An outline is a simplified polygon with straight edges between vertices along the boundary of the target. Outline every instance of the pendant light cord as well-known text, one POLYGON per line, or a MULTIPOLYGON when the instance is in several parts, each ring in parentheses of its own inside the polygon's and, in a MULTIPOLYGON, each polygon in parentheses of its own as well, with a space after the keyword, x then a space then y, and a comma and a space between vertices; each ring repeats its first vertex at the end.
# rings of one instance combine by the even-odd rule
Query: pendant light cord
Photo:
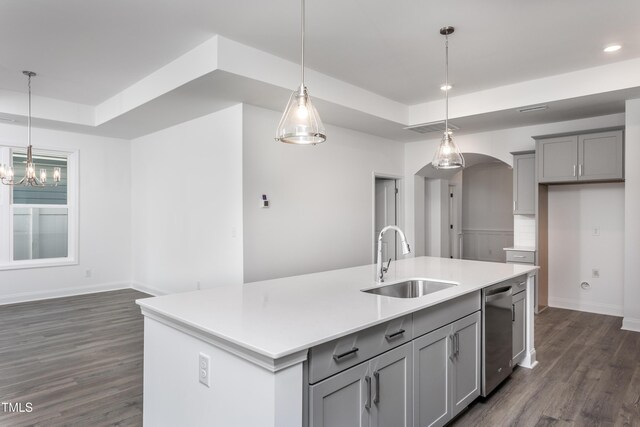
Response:
POLYGON ((449 90, 448 77, 448 63, 449 59, 448 50, 448 34, 445 34, 445 113, 446 111, 445 120, 445 133, 448 137, 449 132, 448 123, 448 94, 449 90))
POLYGON ((305 0, 301 0, 301 87, 304 88, 304 81, 305 77, 304 72, 304 59, 305 37, 305 0))
POLYGON ((29 148, 31 145, 31 114, 32 116, 31 107, 32 103, 31 102, 31 79, 32 75, 28 73, 28 142, 29 148))

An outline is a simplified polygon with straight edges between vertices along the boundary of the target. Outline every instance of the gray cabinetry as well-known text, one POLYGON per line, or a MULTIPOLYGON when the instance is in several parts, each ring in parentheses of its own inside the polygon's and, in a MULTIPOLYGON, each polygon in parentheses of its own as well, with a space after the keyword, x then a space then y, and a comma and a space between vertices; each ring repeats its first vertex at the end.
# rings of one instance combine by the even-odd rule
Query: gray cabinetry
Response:
POLYGON ((607 131, 544 138, 537 140, 537 160, 538 182, 543 183, 559 183, 583 181, 609 181, 622 180, 624 176, 624 143, 622 130, 611 130, 607 131))
POLYGON ((481 346, 481 332, 480 313, 475 313, 456 322, 452 325, 452 331, 454 339, 452 379, 452 416, 454 417, 480 395, 480 380, 481 374, 480 370, 481 346))
POLYGON ((513 214, 531 215, 535 215, 535 152, 526 152, 514 153, 513 182, 513 214))
POLYGON ((537 151, 538 153, 538 182, 543 183, 577 181, 578 155, 578 136, 572 135, 545 139, 538 141, 537 151))
POLYGON ((452 365, 450 358, 453 358, 453 341, 450 325, 427 334, 415 340, 413 344, 415 373, 414 394, 414 427, 433 427, 445 425, 452 417, 452 411, 450 387, 450 381, 452 365))
POLYGON ((517 364, 521 362, 525 354, 525 337, 526 331, 525 327, 526 305, 526 292, 522 291, 514 295, 513 300, 512 312, 513 334, 513 365, 517 364))
POLYGON ((615 180, 623 178, 623 140, 622 131, 610 131, 605 132, 583 135, 578 136, 578 180, 615 180))
POLYGON ((373 380, 372 387, 371 427, 411 427, 413 419, 413 356, 411 343, 383 354, 369 362, 373 380))
POLYGON ((414 365, 415 369, 414 400, 414 426, 421 427, 445 425, 480 394, 480 313, 476 312, 449 325, 443 327, 414 340, 414 365))
POLYGON ((412 425, 413 384, 412 344, 404 345, 344 371, 339 374, 311 386, 309 394, 310 406, 309 418, 311 427, 336 427, 347 426, 370 427, 382 427, 387 426, 408 427, 412 425))
POLYGON ((310 387, 309 397, 310 405, 310 427, 352 426, 357 427, 369 427, 370 415, 368 411, 364 410, 365 405, 369 405, 367 401, 371 378, 367 376, 368 370, 368 363, 363 363, 310 387))

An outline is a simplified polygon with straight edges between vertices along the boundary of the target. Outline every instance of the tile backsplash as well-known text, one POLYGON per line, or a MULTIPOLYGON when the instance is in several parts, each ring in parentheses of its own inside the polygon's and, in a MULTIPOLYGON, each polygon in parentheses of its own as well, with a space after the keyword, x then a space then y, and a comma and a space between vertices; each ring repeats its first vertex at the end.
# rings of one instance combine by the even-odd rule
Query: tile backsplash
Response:
POLYGON ((536 230, 535 215, 514 215, 514 247, 528 247, 535 248, 536 244, 536 230))

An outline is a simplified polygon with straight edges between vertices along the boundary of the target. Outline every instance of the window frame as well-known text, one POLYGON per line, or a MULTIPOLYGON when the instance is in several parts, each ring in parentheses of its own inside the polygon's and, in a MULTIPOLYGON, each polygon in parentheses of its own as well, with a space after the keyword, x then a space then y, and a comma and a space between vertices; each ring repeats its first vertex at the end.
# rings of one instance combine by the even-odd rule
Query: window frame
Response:
MULTIPOLYGON (((55 148, 38 148, 34 149, 34 155, 67 156, 67 205, 27 204, 13 204, 13 194, 11 186, 0 184, 0 271, 8 270, 78 265, 79 239, 79 150, 63 150, 55 148), (67 257, 26 260, 14 260, 14 208, 66 208, 68 217, 67 257), (8 235, 8 239, 3 238, 8 235)), ((25 147, 0 141, 0 163, 11 164, 14 151, 25 151, 25 147)))

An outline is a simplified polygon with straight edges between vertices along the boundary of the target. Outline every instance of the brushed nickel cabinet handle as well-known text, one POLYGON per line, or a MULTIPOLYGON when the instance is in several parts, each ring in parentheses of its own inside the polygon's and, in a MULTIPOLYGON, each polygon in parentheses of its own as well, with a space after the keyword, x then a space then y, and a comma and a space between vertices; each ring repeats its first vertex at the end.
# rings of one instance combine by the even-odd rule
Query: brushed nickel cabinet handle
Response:
POLYGON ((380 400, 380 375, 378 371, 377 371, 373 374, 375 381, 375 394, 373 399, 373 403, 377 405, 379 404, 380 400))
POLYGON ((575 178, 576 174, 576 166, 574 163, 573 168, 573 175, 575 178))
POLYGON ((365 402, 365 409, 370 410, 371 408, 371 377, 367 375, 366 377, 365 375, 365 379, 367 390, 367 398, 365 402))

